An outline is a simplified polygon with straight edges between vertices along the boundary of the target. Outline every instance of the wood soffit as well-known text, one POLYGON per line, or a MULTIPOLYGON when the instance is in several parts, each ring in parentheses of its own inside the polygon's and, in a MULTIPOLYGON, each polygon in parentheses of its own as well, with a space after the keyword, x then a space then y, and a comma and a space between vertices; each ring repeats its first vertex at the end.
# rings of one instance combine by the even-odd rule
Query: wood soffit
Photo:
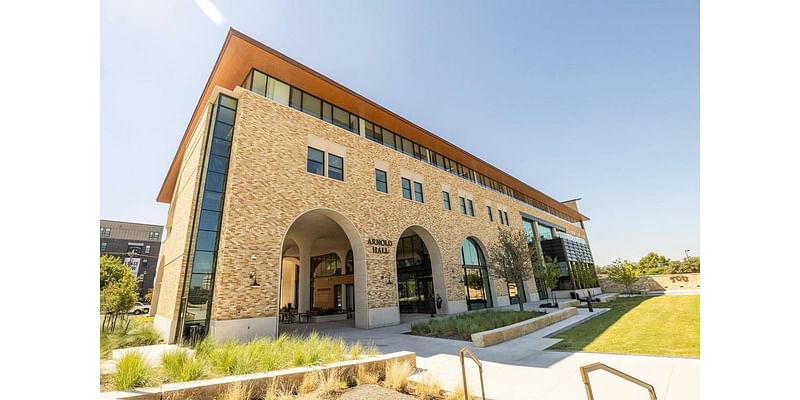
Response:
POLYGON ((441 138, 298 62, 232 28, 231 28, 185 132, 157 197, 158 202, 167 203, 171 202, 181 162, 190 138, 190 133, 194 131, 203 113, 204 104, 208 104, 214 87, 218 86, 231 90, 241 85, 251 68, 255 68, 298 88, 380 125, 466 166, 575 218, 585 221, 589 218, 504 172, 472 155, 455 145, 441 138))

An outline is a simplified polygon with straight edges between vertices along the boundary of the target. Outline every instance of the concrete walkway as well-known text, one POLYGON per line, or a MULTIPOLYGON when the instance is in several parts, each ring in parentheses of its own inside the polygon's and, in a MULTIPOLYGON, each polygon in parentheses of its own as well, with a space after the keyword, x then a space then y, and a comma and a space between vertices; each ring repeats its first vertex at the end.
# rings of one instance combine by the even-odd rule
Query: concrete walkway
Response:
MULTIPOLYGON (((585 309, 578 309, 578 315, 531 334, 487 348, 475 348, 471 342, 406 335, 413 320, 430 317, 423 315, 404 315, 404 322, 395 326, 365 330, 353 328, 352 320, 320 324, 293 324, 281 326, 282 332, 292 330, 299 333, 312 330, 342 337, 349 342, 371 343, 385 353, 405 350, 417 353, 418 366, 438 376, 444 388, 451 389, 461 382, 461 370, 458 352, 462 347, 469 347, 483 363, 486 398, 500 399, 587 399, 579 372, 580 366, 600 361, 653 385, 660 400, 691 400, 699 398, 699 359, 552 351, 543 350, 561 340, 545 337, 607 310, 596 308, 594 314, 585 309)), ((645 390, 600 370, 590 375, 596 399, 647 399, 645 390)), ((468 385, 472 394, 480 394, 477 367, 468 361, 468 385)), ((534 304, 526 304, 526 309, 532 309, 534 304)))

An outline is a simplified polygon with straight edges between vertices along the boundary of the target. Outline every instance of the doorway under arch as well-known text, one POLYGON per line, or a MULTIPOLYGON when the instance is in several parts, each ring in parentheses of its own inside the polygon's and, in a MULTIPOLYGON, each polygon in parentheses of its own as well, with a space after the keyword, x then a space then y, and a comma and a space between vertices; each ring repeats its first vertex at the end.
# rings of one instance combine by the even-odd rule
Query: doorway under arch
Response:
POLYGON ((278 331, 301 319, 313 322, 330 321, 349 321, 357 327, 368 327, 365 253, 360 236, 352 222, 338 212, 328 209, 314 209, 302 213, 292 223, 283 238, 280 267, 280 286, 278 305, 280 312, 278 331))
POLYGON ((432 314, 446 314, 448 305, 443 273, 441 253, 437 244, 430 232, 421 226, 410 226, 403 231, 396 243, 396 252, 395 256, 397 277, 398 307, 401 314, 417 313, 432 314), (442 299, 441 304, 437 303, 437 296, 442 299))

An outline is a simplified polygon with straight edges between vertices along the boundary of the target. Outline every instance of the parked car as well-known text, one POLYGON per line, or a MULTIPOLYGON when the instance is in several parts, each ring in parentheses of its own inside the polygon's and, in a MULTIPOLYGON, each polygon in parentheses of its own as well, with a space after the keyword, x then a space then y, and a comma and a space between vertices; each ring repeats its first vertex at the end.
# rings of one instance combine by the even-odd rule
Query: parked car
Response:
POLYGON ((134 314, 135 315, 148 314, 150 309, 150 305, 149 304, 145 304, 141 302, 137 302, 136 304, 129 312, 134 314))

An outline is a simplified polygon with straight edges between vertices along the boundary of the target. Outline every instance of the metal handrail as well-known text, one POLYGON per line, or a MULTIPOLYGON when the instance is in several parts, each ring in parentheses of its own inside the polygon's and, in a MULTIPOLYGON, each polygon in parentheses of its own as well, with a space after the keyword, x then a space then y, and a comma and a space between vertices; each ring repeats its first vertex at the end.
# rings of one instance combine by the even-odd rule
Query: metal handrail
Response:
POLYGON ((476 364, 478 366, 481 386, 482 399, 485 400, 484 382, 482 372, 483 371, 482 364, 480 361, 469 348, 464 347, 459 351, 462 373, 462 377, 464 388, 464 400, 470 400, 467 388, 467 382, 465 366, 464 355, 467 354, 476 364))
POLYGON ((647 389, 651 400, 657 400, 656 394, 653 386, 647 383, 616 369, 601 363, 597 362, 580 367, 581 377, 586 390, 588 400, 594 400, 594 398, 588 374, 596 370, 604 370, 610 373, 637 385, 647 389))

